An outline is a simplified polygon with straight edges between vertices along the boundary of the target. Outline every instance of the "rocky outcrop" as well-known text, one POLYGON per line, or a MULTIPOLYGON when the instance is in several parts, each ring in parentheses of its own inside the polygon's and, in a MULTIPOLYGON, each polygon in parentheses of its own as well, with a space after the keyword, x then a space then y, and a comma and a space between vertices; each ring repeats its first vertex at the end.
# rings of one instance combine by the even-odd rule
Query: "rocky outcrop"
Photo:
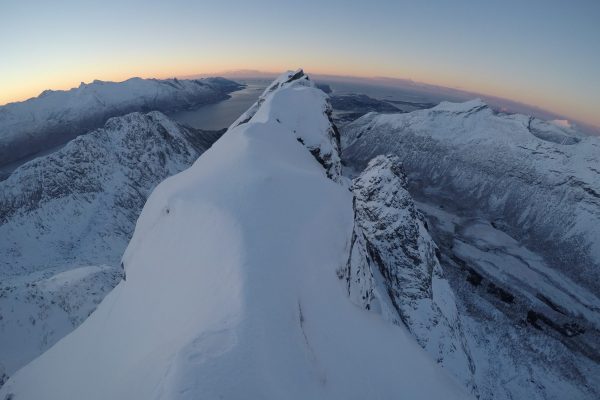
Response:
POLYGON ((365 170, 353 182, 355 224, 350 255, 346 268, 339 271, 339 276, 346 281, 348 292, 353 301, 369 309, 379 312, 390 321, 407 327, 421 345, 440 363, 445 366, 476 394, 478 392, 473 380, 474 366, 462 330, 452 291, 444 276, 436 254, 437 248, 427 231, 423 218, 417 210, 407 188, 407 180, 397 156, 378 156, 371 160, 365 170))

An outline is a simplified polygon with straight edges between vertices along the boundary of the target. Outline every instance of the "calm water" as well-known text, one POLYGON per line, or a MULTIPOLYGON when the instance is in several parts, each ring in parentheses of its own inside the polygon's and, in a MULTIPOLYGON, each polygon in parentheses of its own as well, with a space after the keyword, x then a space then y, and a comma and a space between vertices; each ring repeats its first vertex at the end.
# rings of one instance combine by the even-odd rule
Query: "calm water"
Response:
MULTIPOLYGON (((253 79, 245 80, 237 79, 238 82, 247 84, 246 88, 231 94, 231 98, 218 103, 201 106, 195 109, 176 112, 168 115, 177 121, 195 128, 209 130, 217 130, 228 127, 257 100, 267 86, 271 83, 271 79, 253 79)), ((317 80, 317 82, 326 83, 330 85, 335 95, 353 93, 359 93, 366 94, 372 97, 384 100, 394 99, 408 101, 433 101, 438 102, 442 99, 449 100, 442 95, 434 95, 430 93, 413 90, 359 82, 317 80)))
POLYGON ((270 82, 270 80, 250 80, 246 81, 238 80, 238 82, 247 84, 247 87, 237 92, 231 93, 231 98, 214 104, 204 105, 196 109, 181 111, 169 114, 170 117, 177 121, 195 128, 207 130, 217 130, 228 127, 232 123, 254 103, 270 82))

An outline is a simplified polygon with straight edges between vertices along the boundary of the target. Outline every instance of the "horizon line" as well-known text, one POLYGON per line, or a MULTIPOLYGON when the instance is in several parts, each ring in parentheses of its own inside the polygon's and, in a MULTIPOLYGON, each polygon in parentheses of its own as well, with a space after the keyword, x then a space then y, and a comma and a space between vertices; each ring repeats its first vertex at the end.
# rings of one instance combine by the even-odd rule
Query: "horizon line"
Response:
MULTIPOLYGON (((387 80, 396 81, 417 86, 422 86, 430 88, 450 90, 462 95, 475 96, 472 98, 482 97, 502 101, 507 101, 517 105, 531 108, 544 113, 551 114, 558 119, 565 119, 576 124, 592 130, 598 135, 600 132, 600 126, 589 122, 585 122, 562 113, 547 109, 537 105, 528 103, 521 101, 482 92, 468 90, 458 87, 448 86, 420 81, 404 77, 347 74, 339 74, 316 72, 308 72, 307 75, 316 77, 315 79, 331 77, 332 78, 374 80, 387 80)), ((246 78, 274 78, 281 74, 286 71, 277 72, 249 68, 247 69, 229 69, 206 73, 181 74, 171 75, 167 74, 154 76, 133 76, 120 80, 114 80, 92 79, 88 82, 81 81, 79 85, 73 84, 73 87, 53 89, 49 88, 43 90, 36 96, 26 97, 1 104, 0 105, 2 107, 17 103, 21 103, 38 98, 44 93, 48 91, 70 91, 78 88, 83 84, 90 84, 95 81, 115 83, 121 83, 133 79, 155 79, 159 80, 170 79, 194 79, 215 77, 246 78)), ((289 68, 287 71, 293 71, 289 68)))

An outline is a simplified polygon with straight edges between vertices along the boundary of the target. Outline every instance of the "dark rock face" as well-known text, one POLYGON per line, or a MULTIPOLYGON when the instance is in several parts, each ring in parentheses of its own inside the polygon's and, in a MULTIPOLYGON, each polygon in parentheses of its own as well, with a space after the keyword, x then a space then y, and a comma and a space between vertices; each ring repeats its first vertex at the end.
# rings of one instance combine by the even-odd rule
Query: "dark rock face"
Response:
POLYGON ((222 133, 193 130, 178 125, 159 112, 146 114, 134 113, 110 119, 103 128, 78 137, 61 149, 47 156, 38 158, 23 165, 0 183, 0 239, 0 333, 0 373, 10 374, 46 349, 81 323, 104 297, 122 278, 120 258, 132 234, 139 214, 153 188, 164 179, 190 166, 222 133))

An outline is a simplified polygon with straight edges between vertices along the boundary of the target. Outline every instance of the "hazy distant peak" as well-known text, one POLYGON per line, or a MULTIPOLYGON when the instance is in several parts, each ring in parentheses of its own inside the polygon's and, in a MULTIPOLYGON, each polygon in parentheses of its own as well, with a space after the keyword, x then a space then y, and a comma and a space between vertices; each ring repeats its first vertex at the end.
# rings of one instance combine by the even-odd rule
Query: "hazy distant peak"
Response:
POLYGON ((432 109, 436 111, 459 113, 466 113, 474 111, 478 111, 489 107, 484 101, 478 98, 464 102, 459 103, 444 101, 432 109))

